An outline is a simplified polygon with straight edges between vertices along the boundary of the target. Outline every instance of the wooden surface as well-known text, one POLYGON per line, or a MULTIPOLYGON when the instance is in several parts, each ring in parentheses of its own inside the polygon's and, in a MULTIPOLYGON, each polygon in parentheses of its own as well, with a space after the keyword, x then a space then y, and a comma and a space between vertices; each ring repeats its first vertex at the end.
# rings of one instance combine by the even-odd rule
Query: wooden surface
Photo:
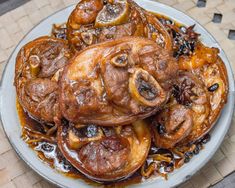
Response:
MULTIPOLYGON (((25 4, 1 16, 0 17, 0 78, 7 59, 21 38, 35 25, 41 20, 56 11, 77 2, 76 0, 31 0, 25 4)), ((167 4, 180 10, 191 16, 207 28, 218 41, 226 53, 231 63, 234 71, 235 69, 235 40, 229 40, 228 38, 229 30, 235 29, 235 0, 207 0, 206 7, 197 8, 197 0, 157 0, 160 2, 167 4), (214 13, 218 13, 222 14, 222 23, 212 23, 214 13)), ((32 188, 40 188, 55 187, 44 180, 29 168, 22 160, 18 158, 16 154, 8 142, 3 131, 2 126, 0 126, 0 188, 32 188)), ((226 176, 235 170, 235 119, 234 119, 230 129, 220 148, 210 162, 188 181, 179 187, 184 188, 201 188, 213 185, 220 181, 226 176)), ((213 187, 219 188, 222 187, 235 187, 235 175, 231 175, 230 179, 227 178, 213 187)))

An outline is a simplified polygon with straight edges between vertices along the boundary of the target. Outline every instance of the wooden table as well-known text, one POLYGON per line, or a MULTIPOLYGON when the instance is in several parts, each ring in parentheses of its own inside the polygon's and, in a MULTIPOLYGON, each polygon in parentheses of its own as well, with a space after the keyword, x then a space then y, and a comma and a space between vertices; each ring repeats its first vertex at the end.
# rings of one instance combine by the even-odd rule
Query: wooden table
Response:
MULTIPOLYGON (((0 0, 0 77, 1 77, 7 59, 17 44, 28 31, 41 20, 56 11, 72 4, 77 3, 77 0, 0 0), (8 12, 2 15, 1 15, 1 14, 7 10, 8 12), (13 8, 16 8, 14 10, 10 11, 8 10, 13 8), (14 7, 20 5, 22 5, 17 8, 14 7)), ((167 4, 180 10, 191 16, 202 24, 207 29, 208 29, 217 40, 225 51, 231 63, 234 71, 235 69, 235 40, 228 39, 229 31, 232 38, 233 34, 232 30, 235 30, 235 0, 205 0, 192 0, 157 0, 160 2, 167 4), (221 15, 222 17, 221 23, 213 23, 216 22, 220 22, 221 15)), ((196 188, 207 187, 216 184, 214 188, 231 187, 235 187, 235 173, 227 177, 226 176, 235 170, 235 121, 233 121, 231 127, 220 148, 210 162, 207 164, 196 174, 188 181, 179 187, 191 188, 189 187, 196 188)), ((10 145, 3 131, 2 126, 0 126, 0 188, 32 188, 30 187, 37 188, 55 187, 44 180, 33 171, 20 159, 18 157, 10 145)))

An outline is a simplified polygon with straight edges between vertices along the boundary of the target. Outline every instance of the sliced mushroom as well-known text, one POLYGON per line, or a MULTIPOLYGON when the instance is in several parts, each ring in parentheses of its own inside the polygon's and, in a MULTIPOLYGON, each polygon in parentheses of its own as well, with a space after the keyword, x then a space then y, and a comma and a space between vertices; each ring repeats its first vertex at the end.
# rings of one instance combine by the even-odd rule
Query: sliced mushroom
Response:
POLYGON ((154 78, 153 76, 152 76, 146 71, 140 68, 137 68, 131 76, 129 80, 129 90, 132 96, 138 101, 144 105, 151 106, 157 106, 163 103, 166 99, 166 94, 159 84, 154 78))
POLYGON ((129 12, 129 3, 125 0, 117 0, 113 3, 107 3, 103 8, 98 14, 96 18, 95 25, 97 27, 103 27, 119 25, 124 23, 127 21, 129 12))
POLYGON ((168 109, 166 109, 155 117, 155 120, 152 125, 154 134, 155 143, 158 147, 163 148, 172 148, 179 142, 187 136, 189 135, 191 130, 192 130, 193 124, 193 120, 192 111, 184 106, 182 105, 177 104, 172 106, 168 109), (162 132, 159 126, 164 126, 164 130, 162 132))
POLYGON ((84 145, 91 142, 100 140, 102 139, 104 135, 101 128, 98 127, 94 125, 90 125, 83 127, 79 129, 75 128, 73 128, 68 131, 68 144, 70 148, 75 150, 80 148, 84 145))

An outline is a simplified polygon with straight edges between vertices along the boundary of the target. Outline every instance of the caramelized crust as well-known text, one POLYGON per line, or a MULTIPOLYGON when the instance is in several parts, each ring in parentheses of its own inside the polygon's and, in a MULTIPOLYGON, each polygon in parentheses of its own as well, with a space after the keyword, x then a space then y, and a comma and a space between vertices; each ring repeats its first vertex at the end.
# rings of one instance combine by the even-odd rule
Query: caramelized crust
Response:
POLYGON ((192 110, 188 108, 183 105, 177 104, 175 104, 170 107, 164 110, 156 116, 152 124, 152 129, 154 133, 155 142, 156 146, 160 147, 161 148, 172 148, 178 143, 190 134, 191 131, 193 126, 193 114, 192 110))
POLYGON ((15 84, 18 98, 20 103, 27 112, 39 121, 52 122, 54 121, 54 117, 59 114, 58 93, 58 82, 60 75, 61 70, 65 65, 70 57, 70 53, 67 45, 65 41, 63 40, 50 37, 40 37, 22 47, 17 56, 15 70, 15 84))
POLYGON ((114 181, 129 177, 141 167, 145 161, 148 154, 151 142, 151 135, 147 125, 144 121, 137 121, 131 125, 105 128, 105 127, 102 128, 103 132, 103 137, 96 141, 92 141, 85 145, 77 149, 71 149, 68 143, 68 132, 67 125, 59 125, 58 136, 58 145, 61 151, 68 161, 76 168, 81 172, 91 179, 100 182, 114 181))
POLYGON ((141 176, 147 178, 154 174, 166 177, 167 173, 181 166, 191 158, 194 153, 198 153, 204 140, 209 140, 204 136, 211 130, 219 116, 227 100, 229 86, 226 68, 218 54, 219 49, 207 47, 199 41, 199 34, 194 31, 194 25, 187 28, 172 21, 162 15, 156 15, 141 8, 133 0, 81 0, 68 18, 67 22, 60 26, 54 24, 52 34, 56 38, 47 36, 38 38, 23 46, 17 55, 14 82, 19 102, 23 108, 28 119, 23 126, 23 137, 30 146, 45 147, 36 151, 48 151, 55 148, 56 162, 71 163, 70 169, 77 170, 89 178, 97 182, 110 182, 123 180, 129 177, 140 169, 141 176))
POLYGON ((176 73, 177 69, 177 65, 174 59, 170 57, 169 53, 150 40, 134 37, 127 37, 118 40, 114 40, 90 47, 82 51, 70 61, 64 72, 61 80, 60 103, 63 116, 70 121, 74 122, 91 123, 102 125, 120 125, 132 123, 138 119, 142 119, 147 117, 154 113, 164 105, 168 98, 169 93, 168 86, 172 83, 170 81, 176 73))
MULTIPOLYGON (((210 48, 205 46, 199 42, 194 53, 190 56, 188 58, 189 61, 185 61, 184 68, 191 72, 202 81, 207 91, 208 99, 210 107, 205 123, 198 124, 192 131, 190 135, 186 139, 182 141, 182 144, 187 143, 193 142, 199 139, 211 130, 219 116, 227 100, 228 90, 228 80, 226 68, 220 57, 218 55, 218 49, 214 48, 210 48)), ((180 64, 178 68, 183 68, 180 64)))
POLYGON ((154 41, 161 46, 171 51, 172 49, 172 38, 166 29, 158 20, 154 15, 146 11, 137 5, 134 1, 130 0, 122 0, 108 1, 104 2, 103 0, 82 0, 78 4, 69 17, 67 24, 67 38, 71 47, 74 51, 78 51, 90 45, 127 36, 137 36, 146 37, 154 41))

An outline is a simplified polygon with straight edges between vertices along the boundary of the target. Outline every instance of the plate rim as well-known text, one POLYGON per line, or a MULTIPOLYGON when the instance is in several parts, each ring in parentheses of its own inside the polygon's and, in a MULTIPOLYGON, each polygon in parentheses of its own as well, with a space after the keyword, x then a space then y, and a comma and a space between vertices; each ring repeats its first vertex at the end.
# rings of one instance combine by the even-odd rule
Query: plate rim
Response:
MULTIPOLYGON (((218 45, 221 51, 228 62, 228 67, 230 68, 226 71, 230 72, 231 76, 232 77, 228 79, 232 82, 233 89, 234 89, 234 73, 230 62, 225 52, 221 46, 212 34, 203 26, 196 20, 187 14, 182 11, 175 8, 159 2, 157 2, 153 0, 141 0, 144 2, 150 2, 155 3, 159 5, 168 9, 175 10, 182 14, 186 16, 195 22, 195 24, 199 26, 205 31, 209 33, 209 37, 211 37, 215 42, 214 44, 218 45)), ((16 50, 19 46, 25 39, 31 31, 35 29, 36 27, 49 18, 58 13, 62 11, 71 7, 75 6, 78 3, 75 3, 60 9, 49 15, 41 20, 26 33, 18 43, 15 47, 8 59, 7 58, 6 64, 2 73, 2 78, 0 81, 0 106, 1 108, 2 106, 2 86, 5 78, 5 74, 10 61, 16 50)), ((16 145, 12 142, 5 129, 5 127, 2 120, 2 111, 0 107, 0 118, 0 119, 6 137, 8 141, 17 154, 31 169, 42 177, 47 181, 57 186, 62 187, 69 187, 65 185, 60 183, 59 181, 55 181, 48 177, 47 176, 47 175, 36 168, 29 162, 19 150, 16 145)), ((177 184, 174 184, 174 186, 177 186, 181 184, 186 181, 203 167, 212 157, 221 145, 221 144, 231 125, 232 120, 232 116, 229 116, 228 121, 230 125, 226 127, 226 129, 217 144, 213 152, 210 152, 210 156, 205 160, 203 162, 200 166, 198 165, 196 169, 192 172, 189 175, 189 177, 185 177, 180 180, 177 184)), ((234 103, 235 101, 234 90, 233 90, 229 90, 228 96, 228 98, 230 93, 231 98, 230 100, 234 103)), ((235 107, 233 105, 231 112, 232 115, 234 112, 235 107)), ((129 186, 141 185, 140 183, 138 184, 132 184, 129 186)), ((156 180, 153 177, 152 181, 156 180)), ((62 173, 58 172, 56 172, 60 174, 62 173)))

